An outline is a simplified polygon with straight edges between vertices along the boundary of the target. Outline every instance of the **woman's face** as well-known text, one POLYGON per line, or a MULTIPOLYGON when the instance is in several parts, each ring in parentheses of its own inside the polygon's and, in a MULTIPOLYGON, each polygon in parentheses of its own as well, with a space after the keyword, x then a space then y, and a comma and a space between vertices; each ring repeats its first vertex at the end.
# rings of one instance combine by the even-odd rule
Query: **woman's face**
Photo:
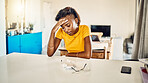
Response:
POLYGON ((74 18, 74 15, 67 15, 66 17, 62 17, 68 20, 68 22, 66 22, 63 24, 61 26, 64 32, 71 36, 75 34, 77 32, 78 26, 77 21, 78 23, 77 18, 74 18))

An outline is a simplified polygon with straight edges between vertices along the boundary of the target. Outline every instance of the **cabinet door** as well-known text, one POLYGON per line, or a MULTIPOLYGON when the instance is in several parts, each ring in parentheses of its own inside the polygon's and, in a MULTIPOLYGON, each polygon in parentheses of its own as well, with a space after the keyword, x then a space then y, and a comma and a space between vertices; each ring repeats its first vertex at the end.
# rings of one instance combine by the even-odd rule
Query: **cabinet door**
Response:
POLYGON ((28 53, 37 54, 41 54, 42 48, 42 33, 41 32, 39 33, 35 33, 22 35, 21 38, 21 53, 28 53))
POLYGON ((20 53, 21 52, 20 49, 20 36, 8 36, 7 39, 7 49, 8 53, 7 51, 8 54, 13 52, 17 52, 20 53))

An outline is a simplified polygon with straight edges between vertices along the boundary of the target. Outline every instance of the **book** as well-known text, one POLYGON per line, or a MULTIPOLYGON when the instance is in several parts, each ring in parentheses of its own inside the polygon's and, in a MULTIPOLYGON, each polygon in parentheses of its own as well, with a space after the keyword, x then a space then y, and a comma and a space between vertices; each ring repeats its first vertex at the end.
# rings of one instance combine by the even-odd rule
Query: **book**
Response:
POLYGON ((145 66, 147 73, 148 71, 148 64, 144 64, 144 68, 145 66))
POLYGON ((144 58, 146 59, 139 59, 139 61, 145 64, 148 64, 148 58, 144 58))
POLYGON ((144 67, 140 67, 141 76, 143 81, 143 83, 148 83, 148 73, 144 67))
POLYGON ((145 66, 147 73, 148 71, 148 58, 144 58, 146 59, 139 59, 140 62, 144 63, 144 68, 145 66))

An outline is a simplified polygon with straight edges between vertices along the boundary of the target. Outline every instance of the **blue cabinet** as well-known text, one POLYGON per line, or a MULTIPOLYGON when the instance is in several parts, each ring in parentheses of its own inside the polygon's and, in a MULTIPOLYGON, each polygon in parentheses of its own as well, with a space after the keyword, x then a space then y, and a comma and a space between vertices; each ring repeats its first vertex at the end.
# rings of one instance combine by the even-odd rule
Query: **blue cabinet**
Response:
POLYGON ((7 39, 7 52, 8 54, 13 52, 24 53, 39 54, 41 54, 42 48, 42 32, 38 32, 40 33, 33 33, 21 35, 13 36, 8 36, 7 39))

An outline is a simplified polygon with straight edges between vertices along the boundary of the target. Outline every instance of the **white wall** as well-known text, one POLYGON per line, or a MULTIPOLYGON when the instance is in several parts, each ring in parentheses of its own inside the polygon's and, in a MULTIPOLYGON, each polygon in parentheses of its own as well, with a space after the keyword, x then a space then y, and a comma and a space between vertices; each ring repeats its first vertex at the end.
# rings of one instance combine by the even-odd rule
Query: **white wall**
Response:
POLYGON ((26 0, 26 15, 25 17, 26 19, 25 18, 27 26, 29 23, 33 23, 34 25, 34 32, 40 32, 41 30, 41 14, 40 16, 41 12, 41 0, 26 0))
POLYGON ((5 0, 0 0, 0 56, 6 55, 6 42, 5 29, 5 0))
POLYGON ((42 34, 42 47, 44 48, 48 48, 46 47, 45 47, 48 43, 49 36, 51 31, 51 27, 50 29, 51 25, 50 22, 51 24, 51 9, 50 11, 51 7, 51 3, 47 2, 41 2, 41 20, 42 34))

